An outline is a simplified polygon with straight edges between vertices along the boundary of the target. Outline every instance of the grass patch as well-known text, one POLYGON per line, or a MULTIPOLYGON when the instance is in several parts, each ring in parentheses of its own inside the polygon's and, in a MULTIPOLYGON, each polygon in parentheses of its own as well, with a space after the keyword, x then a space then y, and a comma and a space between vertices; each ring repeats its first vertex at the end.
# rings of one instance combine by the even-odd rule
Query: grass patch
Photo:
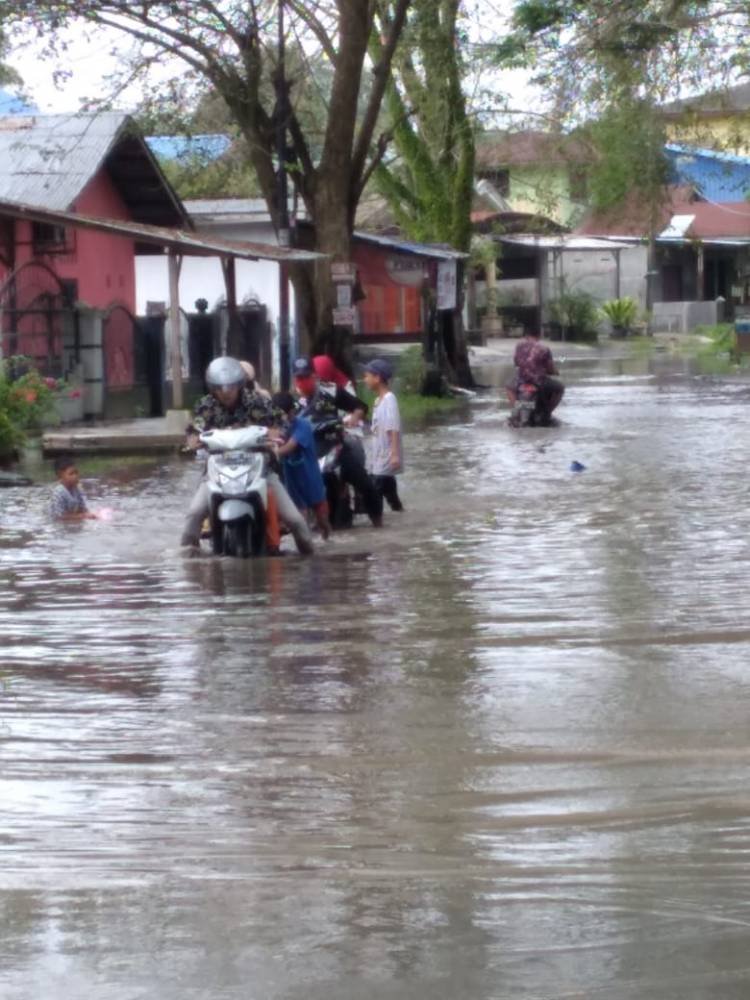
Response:
MULTIPOLYGON (((397 398, 402 420, 406 426, 420 423, 432 418, 459 412, 466 404, 466 397, 423 395, 420 391, 425 379, 426 369, 421 347, 413 346, 402 352, 395 363, 395 372, 392 388, 397 398)), ((371 411, 376 397, 361 383, 358 387, 358 394, 368 405, 371 411)))

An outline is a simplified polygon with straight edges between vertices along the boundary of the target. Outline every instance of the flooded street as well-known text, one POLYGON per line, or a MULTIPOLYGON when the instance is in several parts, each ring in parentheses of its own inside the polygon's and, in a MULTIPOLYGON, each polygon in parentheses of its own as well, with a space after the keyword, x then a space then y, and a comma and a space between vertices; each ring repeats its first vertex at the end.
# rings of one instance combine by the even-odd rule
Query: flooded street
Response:
POLYGON ((494 399, 480 400, 460 421, 406 437, 405 514, 389 514, 382 533, 363 525, 327 545, 313 560, 183 560, 175 543, 197 469, 176 459, 83 476, 91 502, 116 508, 114 520, 59 527, 47 523, 48 489, 0 491, 0 997, 4 1000, 344 1000, 574 998, 615 1000, 745 1000, 750 993, 750 513, 747 465, 750 385, 714 378, 626 375, 614 366, 580 369, 572 378, 559 430, 510 431, 494 399))

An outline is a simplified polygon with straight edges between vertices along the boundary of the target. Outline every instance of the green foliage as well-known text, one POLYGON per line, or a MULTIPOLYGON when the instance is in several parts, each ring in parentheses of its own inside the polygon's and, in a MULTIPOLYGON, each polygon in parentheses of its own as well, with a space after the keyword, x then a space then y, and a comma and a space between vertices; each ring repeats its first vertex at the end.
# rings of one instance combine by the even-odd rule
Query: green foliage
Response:
MULTIPOLYGON (((401 228, 410 238, 426 242, 446 243, 468 252, 471 241, 471 210, 475 149, 474 130, 461 84, 465 73, 461 47, 457 44, 459 12, 459 0, 413 0, 407 29, 393 64, 393 75, 386 91, 385 108, 397 156, 389 165, 381 164, 374 173, 376 188, 388 201, 401 228)), ((371 48, 376 59, 379 43, 375 37, 371 48)))
POLYGON ((706 326, 699 326, 693 332, 698 335, 710 339, 710 344, 705 346, 704 351, 713 354, 726 354, 733 358, 737 357, 737 339, 734 324, 730 323, 723 323, 706 326))
POLYGON ((664 152, 664 146, 667 140, 663 121, 654 108, 641 99, 629 100, 625 94, 614 105, 605 109, 597 119, 581 130, 581 135, 588 139, 593 153, 588 179, 589 200, 594 209, 604 211, 621 203, 634 192, 644 199, 653 213, 661 202, 669 176, 669 164, 664 152))
POLYGON ((575 292, 565 291, 556 299, 549 303, 549 313, 552 321, 560 326, 565 337, 572 340, 593 341, 597 340, 597 308, 593 297, 584 292, 575 292))
POLYGON ((12 357, 0 364, 0 456, 9 457, 23 445, 28 430, 40 426, 44 417, 51 408, 54 389, 32 366, 26 358, 12 357))
POLYGON ((609 321, 613 328, 618 328, 628 332, 632 329, 638 319, 638 304, 636 300, 630 297, 621 297, 623 298, 609 300, 602 304, 600 311, 603 317, 609 321))
POLYGON ((210 163, 197 156, 175 159, 160 159, 160 165, 165 175, 182 199, 209 198, 251 197, 261 195, 255 172, 250 163, 244 158, 231 152, 210 163))
POLYGON ((422 393, 427 373, 427 368, 421 346, 415 345, 409 347, 401 353, 398 359, 395 376, 397 389, 404 393, 418 394, 422 393))

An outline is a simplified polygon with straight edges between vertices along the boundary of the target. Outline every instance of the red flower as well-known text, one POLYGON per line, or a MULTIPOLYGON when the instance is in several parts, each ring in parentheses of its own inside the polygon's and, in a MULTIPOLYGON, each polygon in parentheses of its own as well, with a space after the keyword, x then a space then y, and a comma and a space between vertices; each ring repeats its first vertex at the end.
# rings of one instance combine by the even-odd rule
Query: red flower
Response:
POLYGON ((44 383, 48 389, 53 390, 55 389, 57 384, 55 379, 51 377, 44 377, 44 383))
POLYGON ((24 398, 27 403, 32 404, 36 402, 37 398, 37 393, 33 390, 26 390, 24 393, 24 398))
POLYGON ((75 389, 70 391, 69 396, 70 398, 75 399, 80 398, 82 394, 81 390, 79 389, 75 389))

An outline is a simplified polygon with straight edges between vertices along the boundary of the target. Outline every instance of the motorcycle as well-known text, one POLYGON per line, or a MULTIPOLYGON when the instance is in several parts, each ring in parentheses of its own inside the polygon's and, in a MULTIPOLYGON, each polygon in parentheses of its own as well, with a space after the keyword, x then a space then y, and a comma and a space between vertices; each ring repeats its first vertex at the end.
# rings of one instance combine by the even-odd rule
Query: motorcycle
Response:
POLYGON ((341 469, 342 456, 345 442, 349 448, 358 453, 363 467, 365 463, 364 447, 361 435, 345 430, 339 417, 331 417, 313 424, 315 440, 320 469, 326 490, 326 497, 329 509, 329 520, 334 529, 351 527, 355 515, 366 512, 362 497, 343 480, 341 469))
POLYGON ((208 453, 206 478, 209 494, 209 533, 213 554, 243 557, 263 555, 265 549, 269 456, 266 427, 249 426, 235 429, 216 429, 200 434, 200 442, 208 453))
POLYGON ((525 427, 548 427, 554 425, 554 420, 546 404, 545 394, 539 386, 532 382, 523 382, 518 385, 516 392, 516 400, 509 419, 510 426, 518 428, 525 427))

